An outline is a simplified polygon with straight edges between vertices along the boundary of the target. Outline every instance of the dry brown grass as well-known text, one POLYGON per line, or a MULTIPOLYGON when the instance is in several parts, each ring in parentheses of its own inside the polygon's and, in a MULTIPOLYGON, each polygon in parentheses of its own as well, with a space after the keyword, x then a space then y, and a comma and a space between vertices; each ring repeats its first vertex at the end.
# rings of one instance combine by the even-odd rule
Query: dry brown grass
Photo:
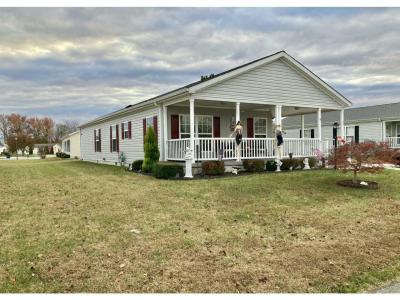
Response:
POLYGON ((376 175, 364 175, 366 179, 379 181, 383 187, 376 191, 357 190, 336 186, 335 181, 347 176, 333 171, 318 171, 252 175, 243 177, 188 181, 165 181, 126 172, 116 167, 72 161, 21 161, 17 162, 0 162, 1 197, 0 206, 0 292, 290 292, 355 291, 377 285, 400 274, 400 172, 389 171, 376 175), (133 229, 141 231, 134 234, 133 229))

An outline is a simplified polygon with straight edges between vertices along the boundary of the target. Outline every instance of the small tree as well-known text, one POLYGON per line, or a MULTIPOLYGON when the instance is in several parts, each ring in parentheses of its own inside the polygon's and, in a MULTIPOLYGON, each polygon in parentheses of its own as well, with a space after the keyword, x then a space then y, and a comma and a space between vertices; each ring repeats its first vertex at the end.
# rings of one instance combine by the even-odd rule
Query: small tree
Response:
POLYGON ((145 138, 144 153, 144 160, 142 166, 142 170, 145 172, 151 172, 153 167, 153 164, 159 161, 160 152, 159 151, 157 142, 154 130, 152 127, 149 127, 146 132, 145 138))
POLYGON ((353 173, 353 182, 357 182, 357 174, 360 172, 368 172, 373 173, 382 170, 384 163, 394 163, 396 151, 392 149, 385 143, 379 143, 371 141, 360 143, 349 143, 339 147, 332 154, 330 158, 330 164, 336 164, 337 168, 345 171, 351 170, 353 173))

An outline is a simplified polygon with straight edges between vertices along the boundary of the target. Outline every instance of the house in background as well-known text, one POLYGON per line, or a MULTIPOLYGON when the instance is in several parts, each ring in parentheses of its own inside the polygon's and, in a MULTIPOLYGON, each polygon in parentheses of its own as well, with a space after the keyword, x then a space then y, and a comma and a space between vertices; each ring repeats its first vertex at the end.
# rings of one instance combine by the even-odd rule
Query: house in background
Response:
POLYGON ((78 130, 76 131, 68 134, 62 138, 61 147, 61 152, 63 152, 70 155, 71 158, 80 158, 80 131, 78 130))
POLYGON ((292 153, 296 156, 314 156, 317 148, 323 150, 321 113, 331 111, 340 111, 341 130, 344 130, 344 108, 351 106, 351 102, 304 66, 285 52, 281 51, 216 75, 204 76, 198 81, 161 95, 103 116, 81 125, 81 158, 88 161, 114 163, 119 162, 119 157, 122 151, 128 163, 144 157, 144 138, 147 128, 153 127, 156 133, 160 151, 160 160, 177 161, 184 161, 186 148, 192 149, 194 163, 206 160, 235 160, 235 140, 230 137, 235 123, 240 120, 243 126, 243 139, 241 145, 241 159, 260 158, 276 158, 274 125, 280 125, 283 117, 316 113, 317 129, 313 138, 298 137, 285 141, 284 156, 292 153))
POLYGON ((61 151, 61 146, 58 144, 49 143, 47 144, 34 144, 33 147, 32 154, 37 155, 43 153, 50 154, 54 154, 61 151))
MULTIPOLYGON (((361 142, 370 140, 375 141, 384 141, 394 148, 400 148, 400 102, 396 103, 378 105, 353 108, 349 108, 344 111, 345 125, 345 133, 342 137, 349 142, 361 142)), ((287 138, 297 138, 303 136, 313 138, 317 129, 317 123, 315 122, 316 114, 308 114, 303 116, 295 116, 286 118, 283 122, 283 126, 287 134, 286 135, 287 138)), ((334 127, 334 122, 339 123, 340 114, 336 111, 322 113, 322 139, 333 140, 339 135, 337 131, 334 127)))
POLYGON ((8 151, 8 147, 7 144, 3 144, 0 140, 0 153, 7 152, 8 151))

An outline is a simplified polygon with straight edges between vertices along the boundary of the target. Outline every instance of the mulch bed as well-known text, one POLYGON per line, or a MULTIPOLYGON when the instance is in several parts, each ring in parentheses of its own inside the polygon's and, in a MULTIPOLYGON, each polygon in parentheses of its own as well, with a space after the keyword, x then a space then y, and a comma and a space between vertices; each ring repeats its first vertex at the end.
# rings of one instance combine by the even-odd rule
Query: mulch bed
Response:
POLYGON ((358 188, 369 189, 378 189, 378 183, 373 181, 357 180, 356 181, 350 180, 342 180, 337 182, 338 185, 346 187, 358 188), (361 184, 361 182, 363 182, 364 182, 368 184, 369 185, 361 184))

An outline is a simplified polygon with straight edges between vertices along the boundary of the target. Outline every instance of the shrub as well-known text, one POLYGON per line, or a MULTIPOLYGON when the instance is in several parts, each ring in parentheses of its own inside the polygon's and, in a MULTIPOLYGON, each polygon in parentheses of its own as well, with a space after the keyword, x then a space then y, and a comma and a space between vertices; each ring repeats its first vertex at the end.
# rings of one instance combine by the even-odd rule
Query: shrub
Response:
POLYGON ((158 162, 153 165, 152 173, 156 178, 160 178, 167 179, 181 177, 184 175, 183 166, 175 163, 163 162, 158 162))
MULTIPOLYGON (((317 158, 313 157, 309 157, 308 159, 309 163, 309 167, 311 168, 315 168, 316 167, 318 162, 317 158)), ((304 162, 304 158, 302 158, 301 161, 300 166, 302 170, 305 166, 303 160, 304 162)))
POLYGON ((293 170, 300 169, 302 168, 302 163, 303 159, 301 158, 295 158, 293 159, 292 160, 292 164, 293 170))
POLYGON ((70 155, 63 152, 57 152, 56 155, 57 157, 65 159, 66 158, 70 158, 70 155))
POLYGON ((293 166, 293 160, 291 159, 282 159, 281 161, 282 163, 280 169, 283 171, 287 171, 291 169, 289 168, 293 166))
POLYGON ((266 170, 269 171, 276 171, 277 167, 276 161, 272 160, 268 160, 266 163, 266 170))
POLYGON ((243 166, 247 172, 259 172, 264 171, 265 167, 265 163, 264 160, 256 160, 252 159, 254 160, 244 160, 243 162, 243 166))
POLYGON ((203 174, 208 175, 220 175, 224 174, 225 170, 224 162, 222 161, 206 161, 202 162, 202 170, 203 174))
POLYGON ((143 160, 136 160, 132 162, 132 171, 141 171, 143 162, 143 160))
POLYGON ((151 172, 154 164, 158 162, 160 154, 159 151, 155 134, 154 129, 150 126, 147 130, 145 138, 144 153, 144 160, 142 166, 142 171, 147 172, 151 172))

